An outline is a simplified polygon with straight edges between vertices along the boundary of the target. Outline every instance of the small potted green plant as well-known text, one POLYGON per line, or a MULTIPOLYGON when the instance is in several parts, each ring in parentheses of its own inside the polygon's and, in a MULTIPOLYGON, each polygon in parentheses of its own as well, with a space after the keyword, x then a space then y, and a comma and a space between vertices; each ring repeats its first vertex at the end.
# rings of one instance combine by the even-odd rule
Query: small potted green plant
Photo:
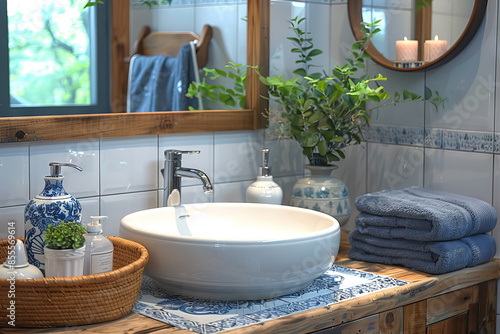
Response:
POLYGON ((73 222, 62 222, 60 225, 54 226, 50 224, 44 233, 44 241, 45 245, 44 250, 45 258, 46 262, 45 267, 45 277, 71 277, 83 275, 85 248, 85 239, 84 234, 87 232, 85 228, 73 222))

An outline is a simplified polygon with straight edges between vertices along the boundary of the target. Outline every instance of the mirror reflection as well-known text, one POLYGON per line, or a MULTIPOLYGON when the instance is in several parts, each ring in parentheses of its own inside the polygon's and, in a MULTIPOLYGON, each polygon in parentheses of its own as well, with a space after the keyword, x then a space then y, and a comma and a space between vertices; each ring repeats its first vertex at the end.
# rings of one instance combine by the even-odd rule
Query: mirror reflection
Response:
MULTIPOLYGON (((372 40, 374 52, 377 56, 383 57, 379 60, 385 66, 408 69, 431 64, 443 58, 459 45, 471 29, 471 22, 474 23, 474 14, 477 1, 471 0, 404 0, 398 1, 376 0, 363 0, 360 8, 357 4, 351 7, 360 10, 359 14, 350 13, 351 19, 357 15, 365 22, 374 22, 380 20, 379 26, 380 30, 372 40)), ((359 23, 351 22, 354 26, 359 23)))
POLYGON ((238 1, 229 1, 222 3, 192 1, 174 1, 169 5, 154 6, 151 10, 146 6, 130 6, 130 52, 131 56, 127 92, 127 112, 139 112, 204 109, 242 109, 244 105, 244 82, 238 86, 244 66, 233 69, 227 68, 228 63, 245 64, 246 60, 247 5, 238 1), (204 67, 218 70, 211 73, 203 71, 204 67), (192 96, 201 91, 204 98, 192 96), (210 30, 207 37, 206 31, 207 26, 210 30), (203 50, 193 51, 200 46, 203 50), (151 32, 145 34, 144 28, 151 32), (167 89, 168 94, 162 94, 167 89), (160 68, 159 73, 154 72, 160 68), (184 96, 189 92, 189 97, 184 96))
MULTIPOLYGON (((32 108, 25 113, 19 109, 13 110, 8 102, 8 94, 9 78, 7 74, 0 77, 0 87, 5 87, 0 92, 0 115, 5 117, 0 118, 0 142, 37 141, 149 135, 156 134, 256 130, 266 126, 266 121, 262 114, 267 108, 268 101, 259 97, 266 92, 255 73, 249 70, 246 78, 245 109, 211 110, 138 113, 125 113, 128 65, 124 60, 130 57, 130 1, 126 0, 111 0, 93 8, 106 9, 108 4, 112 9, 108 13, 97 10, 97 19, 103 18, 105 23, 111 24, 110 35, 105 33, 106 29, 94 31, 98 37, 105 37, 106 42, 100 50, 108 50, 110 54, 96 58, 106 63, 91 73, 112 73, 110 77, 93 89, 98 94, 98 101, 103 101, 104 106, 92 105, 93 109, 79 106, 77 111, 72 111, 66 106, 45 108, 46 114, 40 112, 42 107, 32 108), (45 115, 40 117, 8 117, 11 116, 39 116, 45 115), (104 95, 104 99, 99 98, 99 94, 104 95), (69 112, 75 115, 66 116, 69 112)), ((238 19, 221 15, 210 17, 206 22, 215 27, 226 21, 232 21, 235 28, 221 28, 215 31, 213 40, 219 45, 223 45, 221 37, 217 33, 229 33, 232 38, 227 44, 224 36, 224 43, 227 47, 213 48, 212 52, 219 50, 211 59, 229 54, 231 50, 248 50, 245 58, 245 52, 239 52, 237 61, 266 69, 269 62, 269 0, 253 0, 249 2, 238 0, 222 2, 223 5, 234 4, 239 10, 238 19), (248 15, 247 22, 240 19, 248 15), (245 38, 233 37, 245 34, 245 38)), ((8 33, 0 34, 0 44, 7 46, 0 50, 0 64, 8 69, 8 33)), ((0 20, 7 17, 7 2, 0 3, 0 20)), ((164 18, 153 16, 147 24, 164 22, 164 18)), ((172 2, 192 3, 202 5, 201 1, 183 0, 173 0, 172 2)), ((207 13, 201 10, 196 16, 201 17, 207 13)), ((203 5, 211 3, 215 6, 213 1, 204 0, 203 5)), ((143 8, 143 14, 150 14, 143 8)), ((58 3, 62 0, 50 0, 58 3)), ((187 22, 181 21, 176 26, 187 22)), ((175 21, 176 17, 168 20, 175 21)))
POLYGON ((404 68, 420 66, 437 59, 459 40, 466 28, 473 10, 474 0, 435 0, 431 1, 417 0, 390 1, 386 0, 364 0, 362 7, 362 17, 364 22, 373 22, 380 20, 380 31, 372 40, 374 46, 384 57, 393 62, 395 67, 404 68))

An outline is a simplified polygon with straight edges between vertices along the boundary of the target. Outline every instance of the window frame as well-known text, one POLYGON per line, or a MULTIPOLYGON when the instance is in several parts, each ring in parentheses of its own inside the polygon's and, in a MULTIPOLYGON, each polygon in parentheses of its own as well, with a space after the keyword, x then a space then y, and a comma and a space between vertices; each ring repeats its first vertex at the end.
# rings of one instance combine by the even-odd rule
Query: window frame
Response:
POLYGON ((95 85, 90 87, 95 95, 96 102, 89 105, 34 106, 26 106, 14 107, 10 106, 9 58, 8 29, 7 1, 0 1, 0 117, 37 116, 86 114, 107 113, 111 112, 110 103, 110 55, 111 51, 110 46, 110 5, 108 0, 103 4, 93 7, 96 12, 95 19, 96 50, 91 53, 94 58, 95 69, 91 67, 91 75, 95 72, 96 80, 95 85))

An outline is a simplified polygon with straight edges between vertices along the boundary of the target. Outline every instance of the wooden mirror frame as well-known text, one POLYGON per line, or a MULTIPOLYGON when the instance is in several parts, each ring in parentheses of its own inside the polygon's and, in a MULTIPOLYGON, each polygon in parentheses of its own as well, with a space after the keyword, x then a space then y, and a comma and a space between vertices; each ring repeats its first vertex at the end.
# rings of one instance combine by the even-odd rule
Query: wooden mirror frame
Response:
MULTIPOLYGON (((86 115, 18 117, 0 118, 0 143, 52 140, 69 140, 91 138, 166 134, 171 133, 185 133, 242 130, 256 130, 267 126, 267 121, 262 115, 268 104, 267 100, 261 98, 260 95, 267 95, 266 87, 260 83, 258 76, 252 71, 247 72, 246 105, 244 110, 213 110, 137 113, 117 113, 123 106, 124 82, 128 72, 128 65, 124 62, 130 50, 129 31, 129 0, 111 0, 112 15, 111 40, 111 76, 113 83, 120 82, 122 85, 111 84, 111 113, 86 115)), ((267 75, 269 60, 269 30, 270 0, 248 0, 247 5, 247 64, 260 66, 262 75, 267 75)))
MULTIPOLYGON (((469 43, 475 35, 481 24, 485 14, 487 5, 487 0, 475 0, 472 12, 468 24, 459 38, 442 56, 421 66, 413 68, 398 68, 394 66, 394 62, 388 59, 378 51, 374 45, 370 43, 366 50, 375 62, 389 69, 399 71, 407 72, 429 70, 444 64, 452 59, 462 51, 469 43)), ((357 41, 365 37, 361 31, 362 25, 359 23, 363 22, 362 15, 362 0, 348 0, 348 11, 350 26, 357 41)))

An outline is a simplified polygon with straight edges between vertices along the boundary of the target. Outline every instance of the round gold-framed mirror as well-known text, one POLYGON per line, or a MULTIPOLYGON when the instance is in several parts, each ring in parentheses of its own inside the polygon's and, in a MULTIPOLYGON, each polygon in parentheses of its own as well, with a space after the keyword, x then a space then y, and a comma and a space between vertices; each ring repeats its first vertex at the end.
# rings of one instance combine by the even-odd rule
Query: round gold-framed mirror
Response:
MULTIPOLYGON (((398 71, 419 71, 432 69, 445 63, 452 59, 457 55, 469 44, 481 25, 486 11, 487 0, 463 0, 463 8, 451 11, 446 14, 444 5, 454 3, 455 8, 459 7, 456 2, 445 0, 411 0, 395 2, 380 0, 348 0, 348 12, 351 28, 356 39, 359 40, 365 36, 361 31, 363 27, 362 22, 372 22, 381 18, 382 28, 390 29, 387 34, 383 29, 378 35, 385 39, 385 48, 381 43, 377 49, 377 41, 370 42, 366 50, 375 62, 387 68, 398 71), (448 35, 457 35, 449 41, 438 40, 436 28, 433 30, 432 25, 438 26, 437 10, 433 11, 433 7, 438 8, 443 14, 456 15, 450 21, 455 23, 448 35), (411 27, 395 26, 398 21, 411 22, 411 27), (433 53, 431 48, 440 43, 440 49, 437 53, 433 53), (406 10, 407 17, 396 16, 406 10), (391 14, 393 19, 389 21, 387 13, 391 14), (394 38, 394 34, 400 34, 399 38, 394 38), (410 45, 411 41, 411 49, 405 47, 410 45), (457 24, 462 28, 456 29, 457 24), (373 14, 377 10, 379 15, 373 14), (408 34, 408 41, 405 39, 408 34), (372 13, 370 17, 367 13, 372 13), (393 37, 388 37, 392 33, 393 37)), ((442 31, 441 36, 446 36, 447 32, 442 31)))

